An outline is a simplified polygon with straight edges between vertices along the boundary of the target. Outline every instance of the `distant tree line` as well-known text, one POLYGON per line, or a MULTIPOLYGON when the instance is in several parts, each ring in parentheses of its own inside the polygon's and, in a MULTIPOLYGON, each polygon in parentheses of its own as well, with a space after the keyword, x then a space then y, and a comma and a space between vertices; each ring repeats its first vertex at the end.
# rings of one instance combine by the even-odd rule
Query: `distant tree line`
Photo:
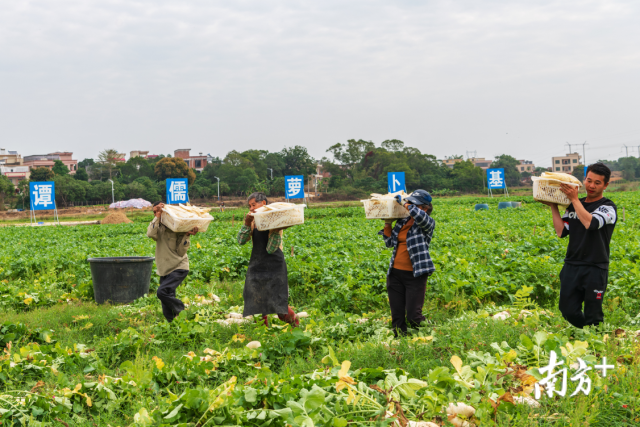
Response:
MULTIPOLYGON (((54 181, 56 185, 56 203, 61 207, 80 204, 112 201, 112 182, 115 201, 140 198, 153 202, 165 199, 166 178, 188 178, 190 199, 214 198, 218 193, 218 181, 220 196, 244 196, 259 190, 270 196, 284 196, 284 175, 304 175, 306 184, 311 182, 311 191, 329 192, 342 196, 365 197, 370 193, 387 193, 387 172, 405 171, 407 190, 423 188, 437 195, 482 192, 486 185, 486 173, 469 160, 458 161, 451 169, 431 155, 423 153, 416 148, 407 146, 400 140, 385 140, 378 146, 370 141, 350 139, 345 143, 338 143, 328 148, 326 157, 318 160, 312 158, 305 147, 296 146, 275 152, 265 150, 229 151, 224 158, 215 157, 200 173, 190 168, 182 159, 163 155, 151 159, 135 157, 123 162, 116 149, 107 149, 100 152, 96 159, 85 159, 78 163, 78 170, 73 176, 61 161, 56 161, 52 169, 43 167, 31 169, 31 181, 54 181), (317 163, 321 165, 321 172, 328 172, 331 176, 315 180, 317 163)), ((18 207, 29 206, 29 181, 21 181, 16 189, 6 177, 0 175, 0 209, 8 202, 18 207)), ((512 156, 504 154, 496 157, 491 167, 504 168, 508 187, 518 186, 524 178, 531 177, 530 173, 520 173, 517 169, 518 161, 512 156)), ((640 161, 634 157, 624 157, 614 161, 604 161, 615 171, 622 171, 624 179, 631 180, 640 177, 640 161)), ((581 166, 572 172, 581 180, 584 173, 581 166)), ((547 169, 537 167, 534 174, 538 175, 547 169)))

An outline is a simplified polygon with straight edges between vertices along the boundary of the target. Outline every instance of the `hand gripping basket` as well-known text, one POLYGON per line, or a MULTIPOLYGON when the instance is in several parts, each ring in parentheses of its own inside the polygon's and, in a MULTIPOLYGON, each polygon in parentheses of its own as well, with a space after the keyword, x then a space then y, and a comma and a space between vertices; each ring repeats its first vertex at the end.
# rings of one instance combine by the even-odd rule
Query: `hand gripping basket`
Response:
POLYGON ((533 185, 533 198, 537 201, 555 203, 566 207, 572 203, 570 201, 560 188, 560 184, 566 184, 579 187, 579 184, 552 179, 547 179, 540 177, 532 177, 533 185))
MULTIPOLYGON (((214 218, 207 213, 201 213, 200 216, 193 214, 191 217, 188 212, 183 213, 175 207, 172 206, 168 208, 164 206, 161 217, 161 223, 173 231, 180 233, 190 231, 195 227, 198 227, 198 232, 206 232, 210 223, 214 218)), ((190 208, 181 206, 180 206, 184 208, 190 208)))
POLYGON ((366 219, 399 219, 409 216, 409 211, 395 201, 392 197, 391 199, 376 199, 360 200, 364 205, 366 219))
POLYGON ((304 208, 307 206, 303 204, 298 205, 287 203, 272 203, 274 204, 264 206, 253 214, 256 228, 260 231, 269 230, 303 224, 304 222, 304 208))

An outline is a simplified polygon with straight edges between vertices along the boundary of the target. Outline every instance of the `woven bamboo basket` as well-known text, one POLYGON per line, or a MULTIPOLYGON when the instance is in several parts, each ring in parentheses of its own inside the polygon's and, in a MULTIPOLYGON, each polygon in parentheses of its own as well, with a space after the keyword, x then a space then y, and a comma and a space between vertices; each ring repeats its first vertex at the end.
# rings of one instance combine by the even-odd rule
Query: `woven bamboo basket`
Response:
POLYGON ((304 209, 307 205, 301 204, 300 205, 296 205, 289 208, 263 212, 257 212, 253 214, 256 228, 260 231, 269 230, 303 224, 304 222, 304 209))
POLYGON ((567 197, 560 189, 560 184, 562 183, 580 187, 576 184, 550 179, 545 179, 538 177, 532 177, 533 183, 533 196, 536 201, 555 203, 566 207, 571 204, 570 200, 567 197))
POLYGON ((173 231, 180 233, 190 231, 195 227, 198 227, 198 232, 206 232, 210 223, 214 218, 209 215, 209 218, 179 218, 173 215, 169 212, 163 209, 160 222, 173 231))
POLYGON ((398 219, 407 217, 409 214, 408 210, 399 204, 393 199, 370 199, 361 201, 364 205, 366 219, 398 219))

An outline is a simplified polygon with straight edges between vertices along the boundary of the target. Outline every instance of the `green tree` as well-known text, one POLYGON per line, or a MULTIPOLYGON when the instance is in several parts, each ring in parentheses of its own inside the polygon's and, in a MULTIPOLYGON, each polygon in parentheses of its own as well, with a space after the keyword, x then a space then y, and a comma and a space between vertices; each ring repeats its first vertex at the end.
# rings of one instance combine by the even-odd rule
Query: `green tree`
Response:
POLYGON ((49 181, 53 180, 54 176, 55 175, 53 171, 45 167, 38 167, 31 169, 30 176, 30 182, 40 182, 49 181))
POLYGON ((145 158, 139 156, 131 158, 126 162, 120 165, 120 180, 124 183, 130 183, 141 177, 155 178, 154 168, 152 166, 145 158))
POLYGON ((195 172, 191 169, 183 159, 175 157, 165 157, 156 163, 154 170, 156 176, 158 180, 163 181, 169 178, 188 178, 189 184, 192 184, 196 178, 195 172))
MULTIPOLYGON (((87 200, 92 201, 110 203, 112 202, 112 186, 110 182, 106 181, 94 181, 90 183, 90 188, 87 194, 87 200)), ((114 201, 124 200, 124 186, 117 181, 114 181, 114 201)))
POLYGON ((394 139, 390 140, 386 140, 381 143, 381 147, 388 151, 393 152, 395 152, 402 151, 404 147, 404 142, 400 140, 394 139))
POLYGON ((453 179, 453 185, 456 190, 463 191, 478 191, 483 189, 483 176, 484 170, 476 166, 469 160, 455 163, 452 171, 453 179))
POLYGON ((83 168, 87 169, 87 166, 91 166, 95 164, 94 160, 91 158, 86 158, 78 163, 78 169, 83 168))
POLYGON ((13 196, 15 192, 14 186, 10 179, 3 175, 0 175, 0 211, 5 211, 5 200, 13 196))
POLYGON ((87 191, 92 186, 87 182, 73 179, 70 175, 56 175, 54 178, 56 194, 56 205, 65 207, 75 202, 81 202, 86 200, 87 191))
POLYGON ((518 160, 513 157, 509 155, 503 154, 495 157, 496 160, 492 163, 491 168, 504 168, 505 176, 505 180, 508 187, 512 187, 517 186, 520 184, 521 175, 517 168, 518 163, 519 164, 518 160))
POLYGON ((582 182, 584 179, 584 165, 579 165, 575 167, 571 174, 575 177, 582 182))
MULTIPOLYGON (((145 189, 141 197, 146 200, 152 203, 162 200, 160 195, 158 191, 156 183, 149 178, 145 176, 146 177, 141 177, 137 178, 134 182, 143 185, 145 189)), ((163 186, 166 183, 162 182, 163 186)))
POLYGON ((630 181, 636 179, 636 171, 638 167, 638 159, 634 157, 623 157, 618 159, 618 163, 622 172, 624 179, 630 181))
POLYGON ((283 173, 286 175, 308 175, 315 174, 316 164, 314 160, 309 154, 306 148, 298 145, 290 148, 284 148, 280 153, 284 162, 284 168, 283 173))
POLYGON ((18 189, 18 193, 22 201, 22 207, 23 209, 28 206, 30 206, 30 200, 29 187, 30 189, 29 181, 25 179, 19 181, 17 188, 18 189))
POLYGON ((104 170, 108 173, 108 177, 112 178, 114 173, 122 162, 122 158, 118 151, 114 149, 105 149, 99 153, 98 162, 102 165, 104 170))
POLYGON ((88 181, 89 177, 87 172, 85 168, 77 168, 79 169, 75 172, 77 173, 73 175, 74 179, 82 181, 88 181))
POLYGON ((59 160, 54 160, 54 165, 52 169, 55 175, 67 175, 69 174, 69 170, 67 166, 61 161, 59 160))
POLYGON ((328 148, 326 151, 332 153, 333 157, 340 163, 351 169, 361 162, 366 154, 374 150, 376 145, 373 142, 360 139, 359 140, 351 139, 346 144, 338 143, 328 148))
POLYGON ((548 169, 543 167, 536 167, 534 173, 535 176, 539 176, 543 173, 548 172, 548 169))

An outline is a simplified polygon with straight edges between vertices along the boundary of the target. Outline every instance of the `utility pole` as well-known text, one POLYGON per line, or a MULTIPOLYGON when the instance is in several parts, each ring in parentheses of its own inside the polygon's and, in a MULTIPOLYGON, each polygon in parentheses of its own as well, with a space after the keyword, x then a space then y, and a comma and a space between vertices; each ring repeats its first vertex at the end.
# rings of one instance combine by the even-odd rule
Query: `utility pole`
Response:
POLYGON ((266 168, 271 171, 271 180, 273 180, 273 169, 269 168, 266 168))
POLYGON ((112 203, 115 203, 114 192, 114 183, 111 179, 107 180, 110 181, 112 186, 112 203))
POLYGON ((571 147, 572 145, 576 145, 575 144, 571 144, 567 142, 564 144, 569 146, 569 153, 570 153, 572 152, 571 147))
POLYGON ((626 150, 626 157, 628 157, 628 146, 625 144, 623 144, 623 148, 624 146, 626 150))
POLYGON ((218 201, 220 201, 220 189, 219 185, 220 179, 218 177, 214 177, 216 180, 217 178, 217 183, 218 197, 218 201))
POLYGON ((583 148, 583 163, 585 166, 586 168, 586 161, 585 146, 587 143, 586 141, 582 144, 583 148))

